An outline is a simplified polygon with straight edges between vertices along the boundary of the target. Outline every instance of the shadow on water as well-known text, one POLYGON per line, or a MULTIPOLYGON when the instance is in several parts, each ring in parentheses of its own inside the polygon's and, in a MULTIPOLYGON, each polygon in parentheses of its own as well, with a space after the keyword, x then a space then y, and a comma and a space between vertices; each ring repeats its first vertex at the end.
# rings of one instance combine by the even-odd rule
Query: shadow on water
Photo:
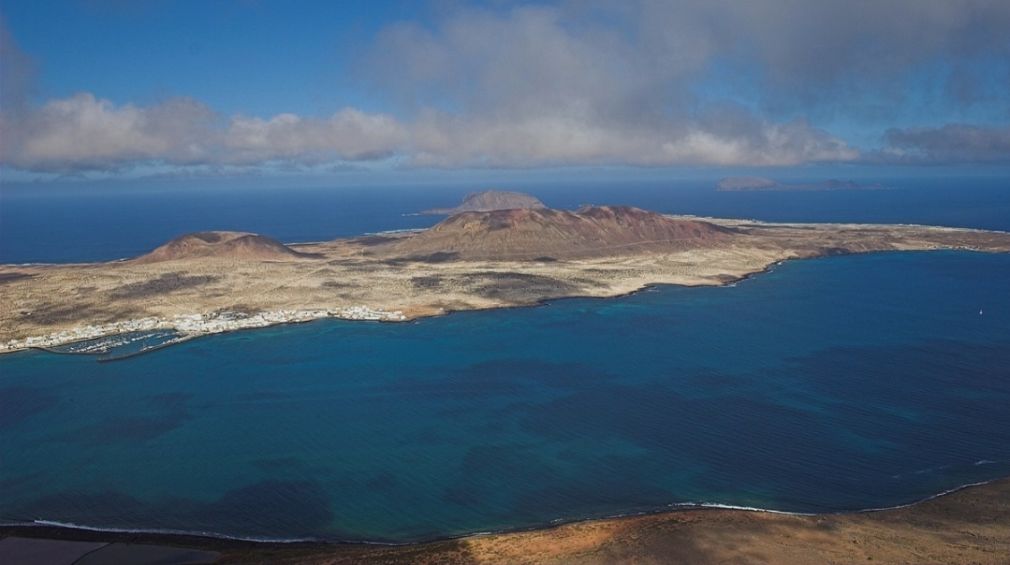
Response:
POLYGON ((57 438, 64 442, 91 445, 129 444, 153 440, 184 425, 193 415, 189 405, 192 395, 184 393, 166 393, 147 397, 133 413, 125 414, 103 415, 98 422, 68 432, 57 438))
POLYGON ((50 410, 56 406, 59 400, 59 395, 44 389, 27 386, 16 385, 0 388, 0 430, 8 429, 39 413, 50 410))

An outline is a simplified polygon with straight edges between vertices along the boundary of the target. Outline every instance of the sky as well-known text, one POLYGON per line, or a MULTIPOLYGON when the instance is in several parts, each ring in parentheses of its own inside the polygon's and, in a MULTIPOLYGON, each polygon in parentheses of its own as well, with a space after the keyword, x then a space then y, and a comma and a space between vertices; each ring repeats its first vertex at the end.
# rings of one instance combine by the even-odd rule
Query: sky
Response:
POLYGON ((1010 172, 1010 3, 1005 0, 706 0, 659 0, 523 2, 375 1, 0 0, 0 181, 55 182, 84 179, 368 174, 382 178, 416 174, 434 178, 494 171, 510 175, 592 175, 601 170, 649 176, 697 171, 828 171, 833 172, 971 170, 1010 172))

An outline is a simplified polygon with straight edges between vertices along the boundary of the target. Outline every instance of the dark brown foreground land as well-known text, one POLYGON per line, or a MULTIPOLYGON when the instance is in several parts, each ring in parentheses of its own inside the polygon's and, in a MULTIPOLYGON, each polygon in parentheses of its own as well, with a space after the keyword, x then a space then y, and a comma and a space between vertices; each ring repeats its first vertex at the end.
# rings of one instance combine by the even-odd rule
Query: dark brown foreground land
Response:
POLYGON ((261 544, 203 538, 99 533, 48 528, 0 528, 0 562, 4 561, 3 547, 9 543, 24 543, 26 537, 51 539, 54 556, 66 541, 99 542, 105 547, 86 555, 90 562, 177 563, 206 562, 216 554, 218 563, 432 563, 718 563, 722 564, 783 563, 925 563, 1010 564, 1010 478, 983 485, 971 487, 905 508, 863 513, 810 516, 799 516, 721 509, 697 509, 634 517, 576 523, 543 530, 482 536, 405 546, 301 544, 261 544), (132 561, 115 560, 125 555, 133 557, 132 561), (190 551, 170 553, 174 547, 190 551))

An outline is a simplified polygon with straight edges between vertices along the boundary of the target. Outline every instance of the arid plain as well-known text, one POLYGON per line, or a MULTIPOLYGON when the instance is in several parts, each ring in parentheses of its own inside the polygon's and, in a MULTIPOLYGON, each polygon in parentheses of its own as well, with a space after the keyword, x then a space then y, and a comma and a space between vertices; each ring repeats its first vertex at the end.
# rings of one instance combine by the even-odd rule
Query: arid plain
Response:
POLYGON ((743 220, 666 216, 631 207, 590 207, 576 212, 541 209, 521 209, 458 213, 427 230, 285 246, 264 236, 231 232, 206 232, 183 236, 139 258, 105 263, 54 265, 0 265, 0 347, 7 352, 37 345, 50 346, 86 338, 122 333, 136 326, 136 321, 193 335, 248 327, 257 314, 256 326, 329 317, 399 321, 466 310, 530 305, 559 297, 612 297, 632 292, 652 284, 723 285, 762 271, 781 261, 862 252, 954 249, 1010 253, 1010 233, 910 225, 824 224, 780 224, 743 220))

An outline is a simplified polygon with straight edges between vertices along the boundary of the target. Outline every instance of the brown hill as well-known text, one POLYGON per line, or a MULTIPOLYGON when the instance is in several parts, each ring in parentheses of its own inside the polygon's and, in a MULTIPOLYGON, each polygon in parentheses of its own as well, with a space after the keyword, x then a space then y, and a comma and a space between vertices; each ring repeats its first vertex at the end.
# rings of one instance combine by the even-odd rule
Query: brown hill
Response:
POLYGON ((421 212, 422 214, 437 215, 450 215, 470 211, 487 211, 513 209, 528 209, 547 208, 540 200, 533 196, 518 192, 489 190, 481 192, 471 193, 466 196, 461 204, 453 208, 432 209, 421 212))
POLYGON ((296 252, 274 239, 253 233, 225 231, 206 231, 187 234, 174 239, 146 254, 134 259, 135 263, 149 263, 187 259, 216 258, 238 260, 285 260, 314 257, 313 255, 296 252))
POLYGON ((735 230, 702 221, 669 218, 660 214, 632 207, 615 206, 583 207, 575 212, 551 209, 518 209, 483 212, 466 212, 450 217, 428 230, 393 243, 389 250, 393 256, 434 260, 464 259, 475 260, 501 259, 506 260, 561 259, 607 256, 659 250, 680 250, 709 246, 732 237, 735 230))

